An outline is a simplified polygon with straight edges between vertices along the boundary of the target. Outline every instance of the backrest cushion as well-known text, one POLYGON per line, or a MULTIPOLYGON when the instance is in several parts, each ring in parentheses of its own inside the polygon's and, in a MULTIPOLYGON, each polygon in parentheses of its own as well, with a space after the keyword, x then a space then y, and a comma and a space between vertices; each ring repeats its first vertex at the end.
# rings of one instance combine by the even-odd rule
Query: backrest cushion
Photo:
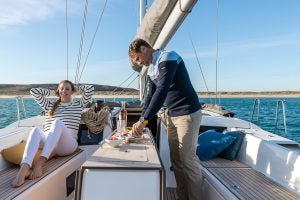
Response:
POLYGON ((235 131, 231 132, 227 132, 224 134, 232 136, 238 138, 233 142, 223 151, 217 156, 223 158, 230 160, 232 160, 236 159, 238 153, 243 142, 245 135, 245 133, 241 131, 235 131))
POLYGON ((198 156, 200 160, 204 161, 209 160, 216 156, 229 146, 230 144, 236 140, 236 137, 229 135, 224 134, 213 130, 209 130, 204 132, 198 136, 198 144, 196 153, 198 156))
MULTIPOLYGON (((20 165, 21 162, 23 157, 24 150, 26 145, 26 141, 20 141, 22 142, 13 146, 2 150, 1 153, 3 158, 7 161, 13 164, 20 165)), ((34 164, 40 156, 41 150, 39 149, 34 158, 33 163, 34 164)))

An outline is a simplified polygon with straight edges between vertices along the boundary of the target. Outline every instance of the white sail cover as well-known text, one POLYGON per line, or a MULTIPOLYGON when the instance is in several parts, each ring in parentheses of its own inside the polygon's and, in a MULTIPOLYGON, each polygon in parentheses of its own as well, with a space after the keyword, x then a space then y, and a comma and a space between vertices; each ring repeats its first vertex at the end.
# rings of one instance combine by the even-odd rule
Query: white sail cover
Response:
POLYGON ((155 0, 149 9, 144 17, 142 22, 136 34, 135 38, 141 38, 147 40, 150 45, 154 45, 157 38, 168 18, 170 14, 175 6, 177 2, 177 0, 155 0))
MULTIPOLYGON (((134 38, 141 38, 147 41, 151 45, 155 48, 164 48, 169 41, 172 37, 187 15, 191 10, 197 1, 198 0, 155 0, 149 9, 144 17, 142 22, 134 38)), ((133 65, 133 66, 134 71, 139 69, 133 65)))

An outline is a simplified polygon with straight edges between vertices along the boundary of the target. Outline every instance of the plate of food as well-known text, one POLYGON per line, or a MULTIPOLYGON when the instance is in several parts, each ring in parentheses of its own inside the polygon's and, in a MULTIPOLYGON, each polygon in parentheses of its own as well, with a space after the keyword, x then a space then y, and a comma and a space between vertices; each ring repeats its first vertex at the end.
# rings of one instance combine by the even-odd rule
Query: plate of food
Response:
POLYGON ((109 137, 105 139, 105 141, 109 146, 113 147, 117 147, 121 144, 122 140, 120 138, 113 136, 111 137, 109 137))

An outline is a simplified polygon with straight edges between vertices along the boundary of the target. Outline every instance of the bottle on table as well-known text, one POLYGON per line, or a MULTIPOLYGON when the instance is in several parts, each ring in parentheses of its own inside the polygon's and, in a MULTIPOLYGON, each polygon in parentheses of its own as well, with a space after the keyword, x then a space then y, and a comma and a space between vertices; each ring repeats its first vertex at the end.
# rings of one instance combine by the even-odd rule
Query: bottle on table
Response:
POLYGON ((125 105, 125 101, 122 101, 121 104, 121 109, 119 113, 118 126, 118 131, 120 135, 120 136, 125 133, 127 125, 127 111, 125 105))

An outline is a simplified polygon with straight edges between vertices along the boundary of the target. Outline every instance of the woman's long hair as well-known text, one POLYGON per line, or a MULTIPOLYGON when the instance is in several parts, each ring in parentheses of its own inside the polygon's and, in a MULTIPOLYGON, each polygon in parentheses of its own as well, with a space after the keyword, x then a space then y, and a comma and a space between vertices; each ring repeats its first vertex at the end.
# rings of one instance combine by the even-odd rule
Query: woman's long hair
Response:
POLYGON ((71 85, 71 88, 74 93, 75 91, 75 87, 73 83, 71 81, 67 80, 64 80, 59 83, 57 88, 55 92, 55 95, 59 97, 53 104, 52 109, 48 111, 48 115, 51 117, 53 116, 55 111, 61 102, 61 97, 59 95, 59 86, 62 84, 67 83, 71 85))

